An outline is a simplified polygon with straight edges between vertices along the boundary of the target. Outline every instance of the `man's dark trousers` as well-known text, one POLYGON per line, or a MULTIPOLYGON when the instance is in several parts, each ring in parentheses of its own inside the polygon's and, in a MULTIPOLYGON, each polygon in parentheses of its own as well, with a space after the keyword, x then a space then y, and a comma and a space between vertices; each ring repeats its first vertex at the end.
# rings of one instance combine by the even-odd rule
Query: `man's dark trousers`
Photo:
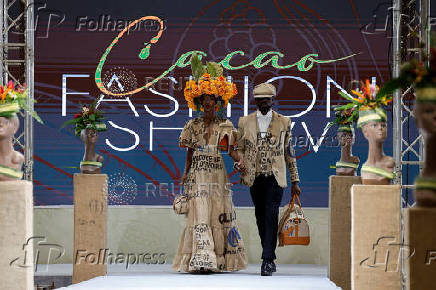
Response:
POLYGON ((263 249, 261 258, 265 260, 272 260, 276 259, 275 251, 277 242, 278 222, 279 209, 283 193, 283 188, 279 186, 274 176, 274 175, 267 176, 263 175, 258 175, 250 188, 250 192, 255 208, 255 213, 257 225, 261 241, 262 249, 263 249))

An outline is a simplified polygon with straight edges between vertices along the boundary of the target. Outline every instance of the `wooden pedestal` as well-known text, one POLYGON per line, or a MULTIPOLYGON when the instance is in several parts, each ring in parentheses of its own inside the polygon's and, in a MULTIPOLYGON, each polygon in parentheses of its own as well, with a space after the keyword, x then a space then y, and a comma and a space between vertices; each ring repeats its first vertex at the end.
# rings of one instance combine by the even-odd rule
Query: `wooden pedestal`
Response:
POLYGON ((107 218, 107 175, 103 174, 74 174, 74 240, 73 263, 73 275, 72 282, 77 283, 99 276, 106 275, 106 262, 102 254, 106 248, 107 218))
POLYGON ((410 256, 413 253, 411 257, 406 260, 407 277, 408 277, 407 286, 409 290, 434 289, 436 282, 436 230, 436 208, 423 208, 415 207, 406 210, 406 239, 405 243, 409 250, 406 257, 410 256))
POLYGON ((344 290, 351 290, 351 188, 353 184, 361 184, 361 178, 358 176, 338 176, 330 176, 329 183, 329 260, 328 275, 331 281, 344 290))
POLYGON ((31 182, 22 180, 16 181, 4 181, 0 182, 0 289, 11 289, 24 290, 33 289, 34 280, 33 275, 34 270, 33 257, 33 186, 31 182))
POLYGON ((401 290, 401 261, 400 257, 401 241, 400 237, 401 221, 400 211, 401 209, 401 193, 399 185, 353 185, 351 191, 352 230, 351 237, 352 271, 351 282, 353 290, 397 290, 401 290))

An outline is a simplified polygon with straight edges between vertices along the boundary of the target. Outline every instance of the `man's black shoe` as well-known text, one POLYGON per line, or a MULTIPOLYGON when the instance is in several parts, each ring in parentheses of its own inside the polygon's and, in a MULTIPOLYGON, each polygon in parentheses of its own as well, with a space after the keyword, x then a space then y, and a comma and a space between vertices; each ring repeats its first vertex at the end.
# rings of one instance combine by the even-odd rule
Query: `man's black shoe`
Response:
POLYGON ((272 266, 272 272, 276 272, 276 265, 273 260, 272 262, 271 260, 272 266))
POLYGON ((272 276, 273 268, 273 262, 264 260, 263 261, 261 268, 261 276, 272 276))

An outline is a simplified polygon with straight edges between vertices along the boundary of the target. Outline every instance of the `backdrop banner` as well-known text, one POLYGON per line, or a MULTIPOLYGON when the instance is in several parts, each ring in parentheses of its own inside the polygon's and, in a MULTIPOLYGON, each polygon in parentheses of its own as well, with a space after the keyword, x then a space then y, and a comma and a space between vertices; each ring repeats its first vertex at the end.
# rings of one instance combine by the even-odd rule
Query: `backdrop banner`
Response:
MULTIPOLYGON (((336 172, 331 167, 339 159, 340 149, 336 134, 336 127, 327 127, 334 118, 333 106, 341 101, 338 91, 348 91, 356 86, 354 80, 370 79, 379 86, 389 78, 390 23, 389 6, 378 1, 280 1, 127 1, 110 4, 103 0, 64 2, 50 0, 35 7, 35 89, 36 109, 46 125, 35 124, 34 191, 35 205, 68 205, 73 203, 73 174, 79 172, 78 168, 84 152, 83 144, 70 128, 59 129, 61 125, 81 110, 81 106, 100 99, 99 109, 105 113, 107 132, 99 132, 96 152, 104 157, 102 172, 108 175, 108 199, 110 205, 171 205, 175 194, 180 191, 179 180, 183 172, 186 150, 178 147, 178 137, 186 121, 197 116, 197 112, 190 111, 184 99, 183 89, 191 73, 189 61, 192 54, 197 51, 205 60, 220 62, 225 69, 225 75, 237 84, 238 93, 225 115, 237 126, 239 118, 256 110, 252 94, 254 85, 268 80, 278 88, 274 109, 292 120, 293 144, 297 154, 302 192, 301 201, 307 207, 328 207, 328 177, 336 172)), ((236 206, 252 206, 248 188, 239 184, 239 173, 233 172, 231 156, 224 156, 236 206)), ((354 154, 366 161, 367 142, 357 129, 354 154)), ((386 153, 392 155, 392 133, 384 144, 386 153)), ((290 193, 288 189, 282 203, 289 202, 290 193)), ((392 111, 388 111, 390 129, 392 111)))

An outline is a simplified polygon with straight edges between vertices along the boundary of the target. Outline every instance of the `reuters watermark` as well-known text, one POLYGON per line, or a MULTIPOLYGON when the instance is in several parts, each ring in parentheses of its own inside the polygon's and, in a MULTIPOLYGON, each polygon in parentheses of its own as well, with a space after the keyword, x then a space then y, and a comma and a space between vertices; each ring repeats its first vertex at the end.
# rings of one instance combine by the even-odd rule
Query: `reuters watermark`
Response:
POLYGON ((154 197, 152 198, 173 198, 177 195, 188 191, 191 192, 195 192, 195 194, 190 194, 188 198, 189 199, 197 197, 205 196, 210 194, 228 196, 232 196, 233 192, 230 188, 234 185, 229 182, 224 184, 213 182, 197 182, 193 183, 188 181, 184 183, 183 187, 178 183, 173 182, 167 183, 159 183, 157 186, 153 183, 145 183, 145 197, 148 198, 154 197))
POLYGON ((100 249, 96 252, 83 249, 78 249, 75 253, 73 263, 76 265, 84 264, 93 265, 104 265, 121 264, 125 264, 125 268, 128 269, 131 265, 140 264, 165 264, 167 260, 167 253, 162 252, 160 253, 156 252, 132 253, 116 253, 112 252, 107 248, 103 249, 100 249))

